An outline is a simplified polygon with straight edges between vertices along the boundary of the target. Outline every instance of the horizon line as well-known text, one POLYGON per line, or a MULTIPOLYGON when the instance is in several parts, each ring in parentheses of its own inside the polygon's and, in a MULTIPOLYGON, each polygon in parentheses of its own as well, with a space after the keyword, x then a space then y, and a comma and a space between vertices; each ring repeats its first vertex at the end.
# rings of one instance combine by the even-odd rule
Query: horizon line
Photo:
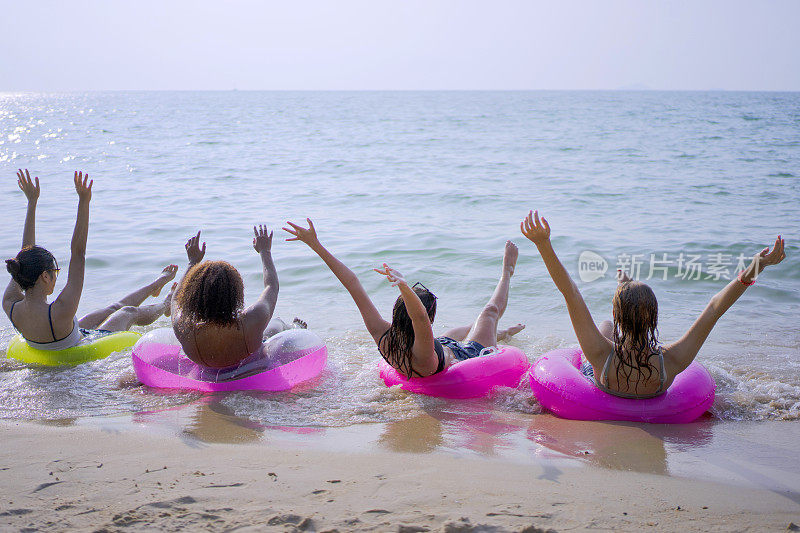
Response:
POLYGON ((800 92, 800 88, 794 89, 727 89, 723 88, 701 89, 668 89, 646 88, 610 88, 578 89, 561 88, 557 89, 479 89, 475 88, 463 89, 393 89, 387 88, 355 89, 262 89, 217 88, 193 89, 188 88, 172 89, 152 88, 144 89, 140 88, 134 89, 0 89, 0 94, 39 93, 73 93, 102 92, 677 92, 746 92, 791 93, 800 92))

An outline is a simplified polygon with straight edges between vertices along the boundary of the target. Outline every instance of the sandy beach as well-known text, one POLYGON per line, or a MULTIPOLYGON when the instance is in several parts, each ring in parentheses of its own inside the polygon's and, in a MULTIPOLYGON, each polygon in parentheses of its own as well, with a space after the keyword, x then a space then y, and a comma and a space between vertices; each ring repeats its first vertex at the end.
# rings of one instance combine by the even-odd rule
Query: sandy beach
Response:
POLYGON ((610 1, 341 0, 336 2, 145 0, 134 2, 3 2, 4 36, 0 76, 0 250, 6 263, 0 323, 0 532, 245 532, 535 533, 584 531, 663 532, 800 532, 800 30, 800 0, 610 1), (579 349, 595 375, 552 364, 557 350, 579 349), (413 380, 404 390, 382 370, 387 363, 413 380), (304 333, 275 334, 276 318, 304 333), (128 330, 130 343, 106 335, 128 330))
POLYGON ((145 530, 282 531, 440 531, 444 532, 499 531, 531 532, 578 530, 742 531, 795 530, 800 522, 800 505, 795 493, 589 466, 564 466, 550 460, 526 464, 506 460, 419 453, 324 451, 263 438, 252 443, 227 444, 209 443, 189 435, 168 435, 132 429, 123 431, 76 426, 62 427, 6 422, 0 428, 2 446, 0 527, 10 531, 57 530, 118 531, 145 530))

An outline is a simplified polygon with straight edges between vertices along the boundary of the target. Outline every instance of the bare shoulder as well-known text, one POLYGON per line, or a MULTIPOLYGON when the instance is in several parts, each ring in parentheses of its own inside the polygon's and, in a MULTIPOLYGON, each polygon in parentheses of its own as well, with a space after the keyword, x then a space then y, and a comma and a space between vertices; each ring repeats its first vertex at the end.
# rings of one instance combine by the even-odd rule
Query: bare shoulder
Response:
POLYGON ((173 311, 171 316, 172 328, 175 335, 182 343, 192 331, 197 328, 197 324, 191 321, 186 320, 180 311, 180 309, 176 307, 173 311))
POLYGON ((248 345, 259 343, 263 340, 263 334, 272 317, 272 313, 267 312, 255 305, 244 309, 239 316, 239 325, 242 330, 242 334, 248 339, 248 345))
POLYGON ((686 350, 677 342, 673 342, 662 346, 662 352, 665 370, 666 373, 670 382, 678 374, 684 370, 687 366, 685 362, 687 358, 686 350))
POLYGON ((22 300, 17 300, 10 298, 4 298, 2 302, 3 311, 11 318, 10 314, 12 307, 22 300))
POLYGON ((615 344, 603 335, 597 339, 597 342, 585 347, 578 339, 584 356, 589 363, 596 367, 601 367, 604 365, 610 354, 614 353, 615 349, 615 344))
POLYGON ((380 350, 382 350, 381 342, 385 339, 385 335, 391 327, 391 323, 390 323, 382 319, 378 323, 374 324, 372 329, 368 331, 380 350))

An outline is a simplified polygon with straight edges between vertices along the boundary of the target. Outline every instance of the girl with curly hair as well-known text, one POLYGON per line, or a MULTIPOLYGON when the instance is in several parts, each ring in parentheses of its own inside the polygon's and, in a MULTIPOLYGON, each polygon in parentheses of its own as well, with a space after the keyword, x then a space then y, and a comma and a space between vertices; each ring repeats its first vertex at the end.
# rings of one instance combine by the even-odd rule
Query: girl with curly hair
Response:
MULTIPOLYGON (((192 361, 210 368, 226 368, 236 365, 248 357, 258 353, 264 339, 291 327, 278 318, 273 318, 279 290, 278 277, 271 254, 272 234, 264 225, 254 228, 253 247, 262 260, 264 290, 254 304, 244 309, 244 289, 241 275, 230 263, 223 261, 203 261, 207 249, 204 241, 200 247, 200 231, 188 240, 185 247, 189 263, 187 271, 179 283, 172 305, 172 322, 174 331, 183 348, 184 352, 192 361)), ((306 328, 306 324, 295 317, 294 327, 306 328)))

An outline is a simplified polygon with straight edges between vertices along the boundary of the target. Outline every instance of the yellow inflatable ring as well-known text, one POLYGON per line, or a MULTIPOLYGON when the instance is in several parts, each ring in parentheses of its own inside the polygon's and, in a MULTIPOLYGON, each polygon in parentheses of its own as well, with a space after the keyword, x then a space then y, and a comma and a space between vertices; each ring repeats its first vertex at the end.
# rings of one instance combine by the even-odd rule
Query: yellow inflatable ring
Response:
POLYGON ((130 331, 124 331, 111 334, 62 350, 41 350, 30 347, 20 335, 16 335, 9 344, 6 356, 26 363, 48 366, 54 366, 75 365, 90 361, 104 358, 114 352, 133 346, 142 334, 130 331))

